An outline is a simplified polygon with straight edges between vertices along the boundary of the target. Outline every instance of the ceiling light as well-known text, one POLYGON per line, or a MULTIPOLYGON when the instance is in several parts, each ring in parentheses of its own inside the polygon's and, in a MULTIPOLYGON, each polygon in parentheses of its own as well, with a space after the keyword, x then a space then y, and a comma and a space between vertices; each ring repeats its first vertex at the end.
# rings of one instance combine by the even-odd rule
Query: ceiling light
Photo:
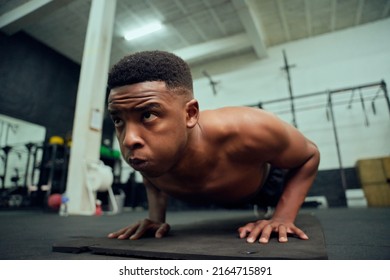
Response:
POLYGON ((163 25, 159 22, 157 22, 155 23, 149 24, 137 29, 130 31, 125 34, 124 38, 129 41, 152 33, 162 29, 163 25))

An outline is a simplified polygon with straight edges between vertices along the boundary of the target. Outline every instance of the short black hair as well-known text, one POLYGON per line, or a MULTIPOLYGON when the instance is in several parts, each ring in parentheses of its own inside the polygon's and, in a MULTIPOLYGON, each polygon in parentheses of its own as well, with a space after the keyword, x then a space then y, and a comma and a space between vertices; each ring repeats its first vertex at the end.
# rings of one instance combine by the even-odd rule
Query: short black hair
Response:
POLYGON ((189 65, 181 58, 171 53, 163 51, 156 50, 154 51, 143 51, 128 55, 123 58, 113 66, 109 72, 107 86, 110 91, 112 88, 148 81, 164 81, 167 87, 172 89, 177 88, 182 88, 192 93, 193 91, 193 81, 189 65))

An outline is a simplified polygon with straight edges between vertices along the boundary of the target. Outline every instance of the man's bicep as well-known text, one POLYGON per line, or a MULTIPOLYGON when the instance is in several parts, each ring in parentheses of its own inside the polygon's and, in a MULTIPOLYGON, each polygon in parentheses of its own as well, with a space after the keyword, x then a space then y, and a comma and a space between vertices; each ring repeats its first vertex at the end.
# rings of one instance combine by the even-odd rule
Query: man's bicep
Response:
POLYGON ((317 148, 314 143, 309 140, 300 132, 295 128, 287 124, 285 126, 285 130, 281 136, 278 136, 285 138, 278 143, 280 143, 278 147, 276 147, 274 152, 273 157, 269 162, 273 165, 282 168, 294 168, 298 167, 302 165, 313 156, 316 152, 317 148))

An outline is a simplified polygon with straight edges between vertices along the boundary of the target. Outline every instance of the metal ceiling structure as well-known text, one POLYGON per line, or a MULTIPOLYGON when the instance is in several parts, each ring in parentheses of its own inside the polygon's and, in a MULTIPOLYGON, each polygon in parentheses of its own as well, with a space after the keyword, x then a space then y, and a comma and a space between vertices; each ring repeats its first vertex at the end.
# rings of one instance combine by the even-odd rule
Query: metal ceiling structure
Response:
MULTIPOLYGON (((387 18, 390 16, 390 0, 196 0, 117 0, 116 16, 111 55, 111 64, 128 54, 136 51, 157 49, 175 52, 192 64, 201 63, 226 56, 232 56, 245 52, 254 52, 259 59, 267 56, 267 48, 292 41, 311 37, 344 29, 387 18), (126 41, 123 34, 128 30, 159 20, 165 25, 163 30, 132 41, 126 41)), ((0 0, 0 30, 8 35, 23 31, 69 58, 77 63, 81 62, 91 0, 0 0)))

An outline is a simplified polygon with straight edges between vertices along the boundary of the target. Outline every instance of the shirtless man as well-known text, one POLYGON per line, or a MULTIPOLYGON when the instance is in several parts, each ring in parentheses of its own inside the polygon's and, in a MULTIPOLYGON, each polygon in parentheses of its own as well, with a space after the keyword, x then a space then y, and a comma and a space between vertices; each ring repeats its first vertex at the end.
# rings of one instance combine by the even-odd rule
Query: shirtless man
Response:
POLYGON ((288 170, 282 194, 277 204, 272 218, 248 223, 238 229, 239 236, 251 243, 256 242, 267 243, 272 232, 277 232, 279 242, 287 242, 287 233, 294 234, 302 239, 308 239, 307 235, 293 223, 315 178, 319 163, 319 152, 315 144, 304 137, 297 129, 282 121, 272 114, 256 108, 242 107, 232 107, 200 112, 197 100, 194 100, 192 79, 189 67, 183 60, 172 54, 160 51, 148 51, 134 54, 126 57, 113 66, 109 74, 108 87, 110 91, 108 99, 108 109, 114 123, 122 154, 129 165, 142 174, 148 198, 149 218, 128 226, 108 235, 109 238, 128 239, 138 239, 148 232, 153 232, 156 238, 160 238, 167 234, 171 227, 165 222, 168 195, 190 202, 210 202, 224 204, 235 204, 252 199, 257 196, 261 187, 267 179, 269 167, 274 166, 288 170))

